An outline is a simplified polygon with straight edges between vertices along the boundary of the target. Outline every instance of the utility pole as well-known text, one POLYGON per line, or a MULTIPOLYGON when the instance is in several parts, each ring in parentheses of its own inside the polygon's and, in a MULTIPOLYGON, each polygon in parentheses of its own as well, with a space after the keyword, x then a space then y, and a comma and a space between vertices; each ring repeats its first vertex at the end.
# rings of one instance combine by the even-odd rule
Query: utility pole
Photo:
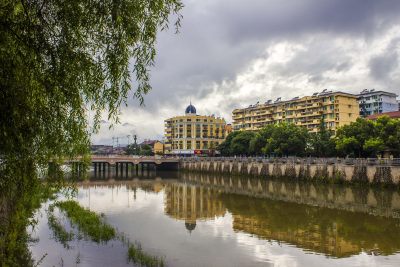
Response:
POLYGON ((137 147, 137 135, 135 134, 133 138, 134 138, 134 144, 135 154, 137 155, 138 154, 137 147))
POLYGON ((114 142, 115 138, 113 135, 112 140, 112 154, 114 154, 114 142))

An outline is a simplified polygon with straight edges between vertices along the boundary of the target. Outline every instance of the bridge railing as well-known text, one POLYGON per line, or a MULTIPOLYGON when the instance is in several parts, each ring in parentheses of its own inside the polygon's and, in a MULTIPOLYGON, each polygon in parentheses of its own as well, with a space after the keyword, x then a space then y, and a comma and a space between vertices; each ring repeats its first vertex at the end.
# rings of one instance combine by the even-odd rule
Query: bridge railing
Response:
POLYGON ((90 156, 92 157, 90 158, 107 158, 114 159, 123 158, 142 159, 177 159, 180 157, 162 156, 145 156, 131 155, 127 155, 103 154, 95 154, 90 156))
POLYGON ((299 163, 308 164, 328 164, 363 165, 377 165, 396 166, 400 166, 400 158, 340 158, 327 158, 305 157, 189 157, 182 157, 181 160, 185 162, 212 161, 223 161, 238 162, 242 162, 277 163, 294 163, 301 164, 299 163))

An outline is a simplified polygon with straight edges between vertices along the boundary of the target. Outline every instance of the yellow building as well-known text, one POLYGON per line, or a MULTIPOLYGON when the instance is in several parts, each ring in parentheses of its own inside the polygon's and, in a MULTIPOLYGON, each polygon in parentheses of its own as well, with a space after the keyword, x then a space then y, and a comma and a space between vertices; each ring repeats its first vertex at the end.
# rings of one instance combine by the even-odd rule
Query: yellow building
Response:
POLYGON ((164 153, 164 144, 160 142, 158 142, 158 141, 154 143, 154 154, 159 155, 163 155, 164 153))
POLYGON ((223 142, 225 138, 226 124, 225 119, 213 116, 209 116, 197 115, 195 107, 191 104, 185 109, 185 115, 175 117, 165 120, 165 138, 164 153, 167 154, 186 155, 201 154, 207 154, 210 150, 214 150, 219 144, 223 142))
POLYGON ((233 131, 232 124, 226 124, 225 129, 225 137, 226 137, 233 131))
POLYGON ((233 110, 233 130, 258 130, 269 124, 273 124, 285 122, 294 124, 305 127, 311 132, 317 132, 321 120, 323 117, 327 127, 334 132, 339 127, 355 121, 359 116, 359 106, 357 100, 357 96, 349 93, 327 91, 326 89, 319 93, 315 93, 311 96, 297 97, 287 101, 282 101, 280 97, 275 101, 269 100, 262 104, 257 103, 246 108, 238 109, 233 110))
POLYGON ((226 209, 219 197, 219 191, 203 187, 198 187, 193 185, 173 183, 174 184, 169 184, 165 187, 164 210, 167 215, 178 220, 184 220, 186 228, 190 231, 194 230, 197 221, 202 221, 214 219, 216 217, 221 217, 225 215, 226 209))

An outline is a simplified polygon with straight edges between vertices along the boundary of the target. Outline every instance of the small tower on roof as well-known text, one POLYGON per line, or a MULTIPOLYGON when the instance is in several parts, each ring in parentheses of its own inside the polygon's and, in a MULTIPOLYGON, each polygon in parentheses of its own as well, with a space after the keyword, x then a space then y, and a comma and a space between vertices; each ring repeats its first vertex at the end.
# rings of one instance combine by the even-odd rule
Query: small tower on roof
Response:
POLYGON ((191 100, 189 106, 188 105, 185 111, 185 115, 195 115, 196 113, 196 108, 192 105, 191 100))

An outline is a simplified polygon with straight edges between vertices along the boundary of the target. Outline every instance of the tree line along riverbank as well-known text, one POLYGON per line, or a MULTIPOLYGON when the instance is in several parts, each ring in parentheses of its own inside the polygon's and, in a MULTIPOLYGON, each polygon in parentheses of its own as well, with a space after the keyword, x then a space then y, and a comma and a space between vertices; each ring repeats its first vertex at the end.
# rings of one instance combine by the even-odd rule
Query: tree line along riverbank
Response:
POLYGON ((226 139, 218 148, 223 156, 245 155, 248 156, 267 155, 282 156, 304 156, 327 157, 374 157, 390 155, 396 157, 400 157, 400 120, 383 116, 374 121, 360 118, 355 122, 341 127, 334 133, 327 128, 324 119, 320 121, 318 132, 314 133, 308 132, 306 128, 289 123, 274 124, 268 125, 258 131, 236 131, 229 134, 226 139))

